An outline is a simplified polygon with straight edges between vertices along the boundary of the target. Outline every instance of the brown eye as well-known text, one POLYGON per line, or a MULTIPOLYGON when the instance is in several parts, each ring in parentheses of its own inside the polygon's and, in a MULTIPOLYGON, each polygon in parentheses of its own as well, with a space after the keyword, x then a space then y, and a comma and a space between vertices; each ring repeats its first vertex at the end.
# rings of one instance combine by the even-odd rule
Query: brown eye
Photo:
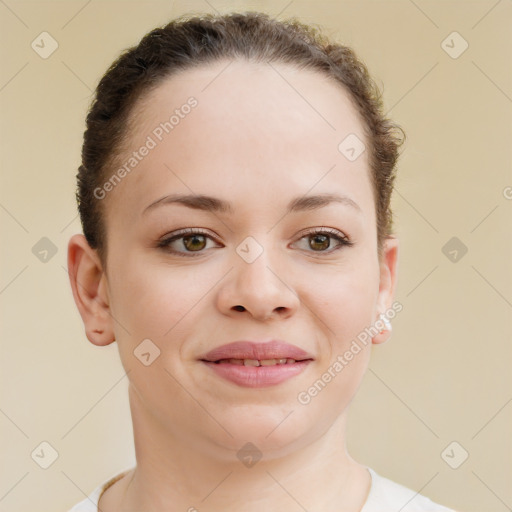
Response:
POLYGON ((178 232, 173 235, 158 242, 157 247, 169 253, 181 256, 199 256, 209 251, 206 250, 222 246, 215 241, 211 235, 193 228, 187 228, 186 230, 178 232))
POLYGON ((310 243, 309 244, 312 249, 316 251, 320 250, 321 251, 329 248, 330 244, 330 240, 329 236, 324 235, 320 234, 316 234, 314 235, 310 235, 309 241, 310 243))
POLYGON ((193 236, 182 237, 183 244, 187 250, 194 251, 203 250, 206 246, 206 237, 203 235, 191 235, 193 236))
POLYGON ((305 234, 294 244, 299 248, 309 252, 324 253, 329 254, 345 246, 350 248, 354 243, 348 237, 338 230, 331 228, 317 228, 305 234))

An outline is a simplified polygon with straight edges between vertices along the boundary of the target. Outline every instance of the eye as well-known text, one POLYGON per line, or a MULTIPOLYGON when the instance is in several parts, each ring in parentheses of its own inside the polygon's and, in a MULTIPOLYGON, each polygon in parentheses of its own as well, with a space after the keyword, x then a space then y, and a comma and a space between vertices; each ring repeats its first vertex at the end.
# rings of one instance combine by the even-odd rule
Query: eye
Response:
MULTIPOLYGON (((214 241, 211 235, 199 229, 187 228, 176 233, 158 242, 158 247, 168 252, 183 256, 196 256, 192 253, 199 253, 204 252, 204 249, 213 248, 207 245, 209 241, 214 242, 214 241)), ((215 245, 214 247, 219 247, 219 245, 215 245)))
MULTIPOLYGON (((205 249, 221 247, 208 232, 195 228, 188 228, 179 231, 159 241, 157 247, 162 249, 167 252, 182 256, 195 256, 205 252, 205 249), (208 245, 208 242, 212 242, 216 245, 208 245)), ((311 230, 304 234, 295 244, 302 242, 302 246, 298 248, 310 251, 324 253, 330 253, 344 246, 352 246, 353 242, 341 232, 335 229, 322 227, 311 230)))
POLYGON ((353 242, 349 240, 349 238, 339 231, 332 228, 322 228, 324 227, 311 230, 301 237, 298 242, 306 241, 300 249, 311 250, 314 252, 330 253, 344 246, 352 246, 353 242))

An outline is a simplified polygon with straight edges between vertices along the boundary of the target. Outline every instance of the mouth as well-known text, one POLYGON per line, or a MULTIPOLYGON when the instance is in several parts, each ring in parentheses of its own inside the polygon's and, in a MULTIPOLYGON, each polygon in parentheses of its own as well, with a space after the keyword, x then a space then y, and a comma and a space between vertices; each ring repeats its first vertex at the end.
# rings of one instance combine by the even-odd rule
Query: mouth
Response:
POLYGON ((257 362, 268 366, 276 364, 288 364, 288 360, 299 361, 314 359, 312 355, 295 345, 290 344, 280 340, 272 340, 267 342, 237 341, 220 346, 203 355, 200 359, 209 362, 215 362, 215 363, 228 361, 232 364, 243 364, 247 366, 261 366, 257 362))
POLYGON ((314 359, 311 355, 296 346, 277 340, 264 343, 258 343, 246 341, 240 341, 221 346, 211 351, 199 359, 217 375, 239 386, 256 388, 277 385, 301 373, 314 359))
POLYGON ((298 361, 293 359, 287 359, 285 363, 266 364, 269 360, 231 359, 229 360, 222 360, 213 362, 209 361, 202 361, 215 375, 238 386, 249 388, 261 388, 278 385, 302 373, 313 360, 307 359, 298 361))
POLYGON ((311 358, 298 360, 291 358, 267 359, 257 360, 259 359, 242 359, 230 358, 228 359, 222 359, 214 361, 210 361, 204 360, 206 362, 210 362, 216 364, 227 364, 250 367, 286 365, 294 364, 298 362, 307 361, 313 360, 311 358))

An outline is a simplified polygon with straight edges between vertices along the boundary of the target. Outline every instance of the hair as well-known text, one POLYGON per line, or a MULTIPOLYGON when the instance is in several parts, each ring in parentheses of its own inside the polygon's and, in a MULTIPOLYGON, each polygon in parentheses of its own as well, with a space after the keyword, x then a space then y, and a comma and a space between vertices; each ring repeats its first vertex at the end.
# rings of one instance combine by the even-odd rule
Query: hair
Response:
POLYGON ((395 178, 399 147, 405 140, 404 130, 383 115, 382 95, 363 62, 359 60, 351 48, 328 41, 317 28, 303 24, 294 18, 280 21, 258 12, 219 14, 185 15, 147 33, 136 46, 126 49, 111 65, 99 82, 87 115, 82 150, 82 161, 77 174, 77 188, 76 197, 84 235, 91 248, 95 249, 104 267, 106 266, 107 242, 104 202, 93 193, 112 173, 113 166, 129 136, 129 124, 136 107, 143 97, 165 80, 181 71, 227 59, 245 59, 251 61, 289 64, 301 69, 315 70, 331 78, 346 90, 361 117, 366 135, 369 166, 375 201, 378 255, 380 259, 384 240, 393 235, 393 221, 390 203, 395 178))

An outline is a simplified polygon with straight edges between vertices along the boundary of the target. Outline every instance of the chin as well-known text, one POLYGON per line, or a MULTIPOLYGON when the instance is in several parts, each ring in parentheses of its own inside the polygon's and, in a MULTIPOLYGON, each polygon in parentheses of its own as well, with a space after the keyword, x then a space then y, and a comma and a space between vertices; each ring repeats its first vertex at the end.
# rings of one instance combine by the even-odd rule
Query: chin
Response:
MULTIPOLYGON (((240 451, 245 449, 250 451, 252 444, 255 452, 260 451, 263 458, 268 460, 282 457, 291 453, 300 447, 308 443, 307 438, 312 437, 312 429, 316 429, 315 425, 305 425, 306 417, 300 422, 299 411, 292 408, 284 413, 277 409, 271 412, 258 410, 258 406, 252 406, 236 413, 230 414, 228 418, 219 421, 232 436, 222 434, 222 439, 213 440, 217 446, 232 452, 234 451, 236 456, 241 456, 240 451)), ((232 459, 232 453, 227 456, 232 459)))

